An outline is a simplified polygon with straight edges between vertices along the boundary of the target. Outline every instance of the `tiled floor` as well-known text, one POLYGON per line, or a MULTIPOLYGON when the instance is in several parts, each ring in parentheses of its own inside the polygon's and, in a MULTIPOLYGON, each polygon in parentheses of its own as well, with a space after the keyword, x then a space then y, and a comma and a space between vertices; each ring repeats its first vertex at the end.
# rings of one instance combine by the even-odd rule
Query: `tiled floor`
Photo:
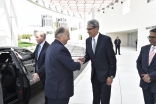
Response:
MULTIPOLYGON (((135 48, 127 47, 121 47, 121 55, 116 55, 117 61, 117 71, 116 76, 113 82, 112 86, 112 90, 110 104, 144 104, 142 92, 140 87, 139 86, 139 78, 138 73, 136 67, 136 60, 138 56, 139 52, 135 51, 135 48)), ((92 88, 90 78, 91 68, 90 61, 89 63, 78 78, 74 81, 75 87, 74 95, 75 96, 71 97, 70 102, 69 104, 92 104, 92 88)))

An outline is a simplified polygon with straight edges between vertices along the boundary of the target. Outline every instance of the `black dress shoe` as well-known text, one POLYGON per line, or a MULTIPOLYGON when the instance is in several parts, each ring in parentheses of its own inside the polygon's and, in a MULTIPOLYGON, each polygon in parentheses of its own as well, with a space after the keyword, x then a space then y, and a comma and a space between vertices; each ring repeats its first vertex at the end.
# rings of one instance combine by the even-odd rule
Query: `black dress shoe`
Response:
POLYGON ((119 55, 121 55, 120 53, 119 55))

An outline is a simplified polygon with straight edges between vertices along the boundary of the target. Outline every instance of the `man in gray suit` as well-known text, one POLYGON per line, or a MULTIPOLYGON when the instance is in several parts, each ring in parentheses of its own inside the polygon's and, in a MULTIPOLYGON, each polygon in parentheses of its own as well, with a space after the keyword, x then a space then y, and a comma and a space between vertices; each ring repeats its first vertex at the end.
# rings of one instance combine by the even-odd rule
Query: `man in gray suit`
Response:
POLYGON ((99 31, 99 23, 97 20, 93 19, 93 20, 88 21, 87 26, 87 31, 89 35, 89 36, 86 40, 86 53, 84 57, 85 58, 80 58, 78 59, 84 62, 84 63, 89 61, 90 59, 91 61, 91 78, 93 93, 93 104, 100 104, 101 101, 101 104, 110 104, 111 88, 112 83, 114 78, 116 74, 116 59, 115 54, 113 48, 112 42, 110 37, 102 34, 99 31))
POLYGON ((156 50, 156 28, 151 30, 150 31, 150 35, 148 37, 150 44, 148 45, 146 45, 141 48, 140 55, 138 56, 137 63, 137 67, 140 78, 140 86, 142 89, 144 97, 145 104, 155 104, 156 102, 156 54, 155 56, 156 50))

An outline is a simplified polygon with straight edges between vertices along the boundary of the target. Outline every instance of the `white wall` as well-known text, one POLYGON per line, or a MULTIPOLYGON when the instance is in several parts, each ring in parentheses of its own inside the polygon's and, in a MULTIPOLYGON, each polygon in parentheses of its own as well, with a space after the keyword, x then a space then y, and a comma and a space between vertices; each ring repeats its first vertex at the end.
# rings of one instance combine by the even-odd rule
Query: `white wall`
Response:
POLYGON ((149 30, 146 30, 146 27, 151 26, 155 26, 156 24, 155 20, 156 16, 155 9, 156 11, 156 5, 155 7, 156 1, 156 0, 150 1, 152 2, 147 3, 147 0, 131 0, 130 3, 130 12, 124 15, 123 14, 122 10, 124 3, 123 4, 119 3, 122 1, 120 0, 119 1, 119 2, 114 4, 114 9, 108 8, 104 9, 105 13, 102 12, 104 11, 96 12, 95 15, 95 19, 97 19, 100 23, 100 31, 103 33, 109 33, 114 32, 127 31, 137 29, 138 31, 138 47, 140 50, 140 47, 144 45, 149 44, 147 37, 149 34, 149 30))
POLYGON ((132 47, 136 47, 136 40, 138 39, 137 32, 133 32, 131 33, 127 33, 127 46, 132 47))
POLYGON ((137 32, 133 32, 132 35, 132 44, 130 44, 134 47, 136 47, 136 42, 135 44, 136 40, 137 38, 138 40, 138 33, 137 32))
POLYGON ((116 39, 117 35, 121 41, 121 46, 127 46, 127 33, 107 33, 109 34, 105 34, 111 37, 113 45, 114 45, 114 40, 116 39))
MULTIPOLYGON (((149 34, 149 30, 144 29, 147 28, 145 27, 156 25, 155 21, 156 15, 155 11, 156 9, 156 5, 155 7, 156 1, 156 0, 154 0, 149 3, 147 3, 147 0, 131 0, 130 3, 130 12, 124 15, 123 14, 123 8, 124 2, 123 4, 119 3, 122 2, 119 0, 119 2, 114 4, 114 9, 108 8, 104 9, 105 13, 102 12, 104 11, 96 12, 94 17, 99 21, 100 25, 100 32, 104 34, 106 33, 108 35, 112 36, 112 40, 114 40, 117 34, 120 37, 122 41, 122 46, 126 46, 126 37, 127 35, 122 34, 118 34, 119 33, 124 32, 131 33, 135 32, 130 30, 137 30, 138 38, 138 44, 139 50, 141 46, 149 43, 147 37, 149 34), (114 33, 116 34, 112 34, 112 32, 114 33)), ((0 0, 0 23, 2 23, 0 26, 0 31, 2 31, 0 35, 2 37, 5 35, 5 41, 1 42, 2 38, 1 37, 0 39, 0 43, 2 46, 2 42, 4 44, 3 42, 7 42, 5 45, 9 45, 11 44, 16 45, 17 36, 12 36, 11 33, 8 22, 3 22, 8 20, 6 16, 5 18, 6 15, 3 15, 4 7, 2 1, 10 1, 8 0, 0 0), (13 40, 11 43, 10 44, 9 40, 13 40), (12 43, 14 42, 13 41, 16 42, 16 43, 12 43), (4 28, 5 26, 5 30, 4 28)), ((77 22, 73 22, 73 20, 78 21, 82 21, 82 30, 79 30, 71 32, 71 38, 70 42, 79 42, 78 37, 78 35, 82 34, 83 36, 82 41, 80 42, 84 43, 86 38, 88 37, 87 31, 84 29, 87 27, 86 22, 87 21, 91 19, 92 19, 92 14, 89 15, 86 15, 85 18, 86 20, 83 21, 73 17, 71 20, 72 20, 69 24, 70 25, 75 25, 73 24, 77 22)), ((36 19, 36 18, 33 13, 35 12, 30 12, 38 9, 28 9, 28 7, 26 7, 26 10, 32 14, 30 15, 28 15, 27 12, 23 16, 23 21, 28 21, 28 19, 30 23, 32 20, 34 24, 34 19, 36 19), (27 18, 26 20, 24 17, 28 16, 27 18), (32 16, 34 17, 34 18, 29 17, 32 16)), ((47 14, 47 13, 51 14, 55 17, 59 16, 60 17, 65 17, 66 19, 66 16, 60 14, 54 13, 50 11, 46 10, 44 10, 44 13, 47 14)), ((35 8, 35 5, 32 4, 34 8, 35 8)), ((38 12, 41 12, 39 9, 38 12)), ((12 1, 16 2, 14 0, 12 1)), ((13 24, 15 24, 14 21, 13 24)), ((134 44, 131 45, 134 46, 134 44)), ((21 0, 16 0, 19 1, 21 0)), ((21 13, 23 12, 22 10, 21 13)))

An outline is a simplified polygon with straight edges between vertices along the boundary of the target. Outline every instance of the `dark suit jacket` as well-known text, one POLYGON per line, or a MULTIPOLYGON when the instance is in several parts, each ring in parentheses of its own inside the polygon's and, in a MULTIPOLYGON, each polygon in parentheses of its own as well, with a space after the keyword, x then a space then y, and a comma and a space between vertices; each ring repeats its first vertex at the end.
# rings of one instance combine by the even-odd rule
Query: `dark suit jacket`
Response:
POLYGON ((106 80, 108 77, 109 76, 114 76, 115 78, 116 70, 116 59, 115 54, 113 48, 112 41, 111 43, 111 38, 105 35, 102 35, 100 32, 99 35, 97 42, 95 53, 95 56, 92 49, 92 37, 90 37, 87 39, 86 40, 86 49, 85 62, 89 61, 90 59, 91 61, 92 71, 91 78, 93 77, 94 73, 95 70, 97 75, 97 76, 100 82, 106 82, 106 80))
MULTIPOLYGON (((37 45, 35 50, 32 54, 23 56, 22 59, 23 60, 35 59, 35 63, 38 63, 38 71, 35 73, 38 73, 39 76, 41 81, 42 81, 43 84, 45 81, 45 65, 44 67, 45 59, 45 54, 46 50, 49 46, 49 44, 46 40, 42 48, 42 49, 38 58, 38 59, 37 61, 38 49, 39 44, 37 45)), ((35 70, 36 72, 36 67, 35 70)))
POLYGON ((79 62, 74 62, 74 61, 71 56, 70 52, 68 50, 60 41, 56 40, 54 40, 54 41, 49 47, 46 52, 46 58, 45 62, 46 70, 46 76, 45 89, 45 93, 48 98, 55 99, 62 99, 71 97, 73 94, 73 86, 74 88, 73 81, 73 71, 78 70, 80 70, 80 66, 81 67, 79 62))
POLYGON ((150 65, 148 65, 149 52, 151 47, 151 45, 145 45, 147 46, 143 46, 141 49, 140 55, 138 56, 137 63, 137 67, 139 75, 143 74, 147 74, 148 73, 151 79, 151 83, 147 83, 142 80, 141 75, 140 78, 141 78, 140 81, 140 87, 144 88, 142 89, 147 89, 148 87, 149 86, 152 92, 155 93, 156 93, 156 55, 154 56, 152 60, 150 65))
POLYGON ((117 39, 115 39, 114 44, 116 45, 120 45, 121 44, 121 40, 119 38, 117 43, 117 39))

